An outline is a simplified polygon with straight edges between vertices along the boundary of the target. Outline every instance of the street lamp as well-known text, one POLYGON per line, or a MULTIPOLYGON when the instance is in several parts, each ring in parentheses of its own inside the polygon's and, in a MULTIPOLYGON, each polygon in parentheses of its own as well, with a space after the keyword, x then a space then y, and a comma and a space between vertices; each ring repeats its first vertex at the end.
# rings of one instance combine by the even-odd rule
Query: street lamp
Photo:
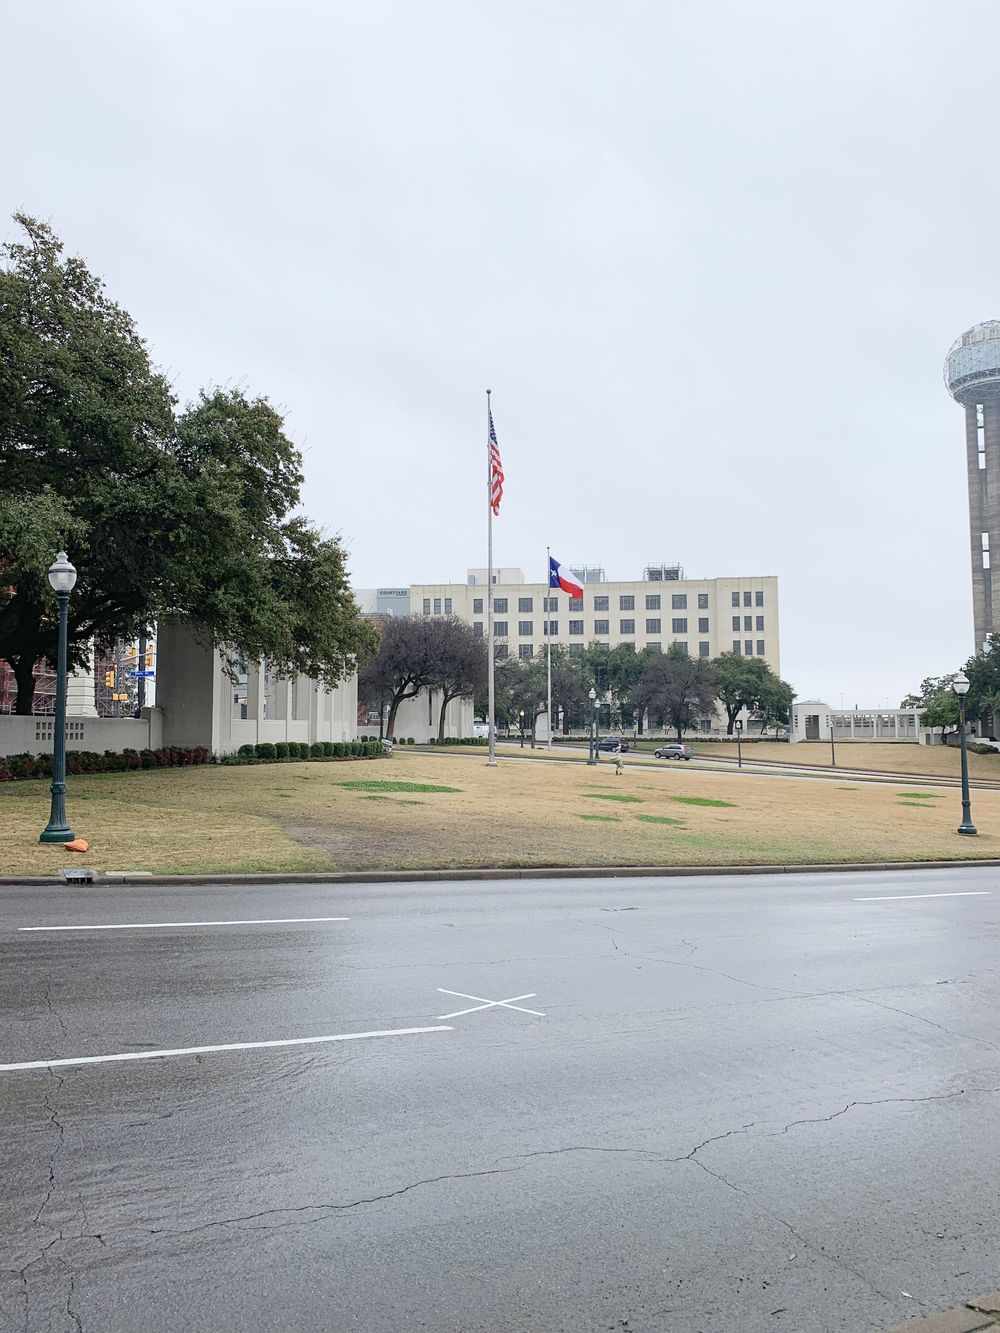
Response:
POLYGON ((597 748, 597 724, 599 704, 595 689, 591 687, 588 696, 593 708, 593 712, 589 724, 590 739, 588 765, 593 765, 599 762, 597 748))
POLYGON ((735 729, 737 742, 738 758, 738 768, 742 770, 742 761, 741 740, 743 728, 743 724, 741 720, 736 720, 735 725, 735 729))
POLYGON ((520 748, 524 749, 524 721, 525 713, 522 708, 519 713, 520 743, 520 748))
POLYGON ((828 714, 830 729, 831 757, 831 767, 836 767, 835 743, 834 728, 834 718, 832 713, 828 714))
POLYGON ((48 824, 39 837, 40 843, 65 843, 74 839, 74 833, 67 823, 65 807, 66 708, 68 616, 69 595, 76 583, 76 569, 69 561, 65 551, 60 551, 48 572, 48 579, 58 598, 59 615, 56 686, 50 816, 48 824))
POLYGON ((970 682, 966 675, 960 671, 951 686, 958 699, 960 716, 960 731, 962 798, 963 818, 956 832, 966 835, 976 835, 977 831, 971 819, 966 737, 966 728, 964 699, 970 688, 970 682))

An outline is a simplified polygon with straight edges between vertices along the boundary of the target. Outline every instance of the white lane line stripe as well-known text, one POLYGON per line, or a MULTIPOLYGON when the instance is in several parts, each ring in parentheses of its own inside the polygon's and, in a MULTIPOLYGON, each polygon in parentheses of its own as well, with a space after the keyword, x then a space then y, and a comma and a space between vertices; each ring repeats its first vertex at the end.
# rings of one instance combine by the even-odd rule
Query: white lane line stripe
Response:
POLYGON ((880 901, 921 898, 934 898, 960 896, 990 896, 991 891, 960 891, 957 892, 897 895, 890 895, 867 897, 859 897, 852 899, 856 901, 880 901))
POLYGON ((70 1066, 139 1060, 229 1051, 298 1046, 367 1039, 415 1035, 454 1030, 451 1026, 430 1026, 407 1029, 382 1030, 301 1038, 234 1043, 151 1051, 137 1051, 94 1056, 85 1056, 0 1064, 0 1072, 12 1072, 33 1069, 47 1069, 60 1066, 70 1066))
POLYGON ((236 920, 191 921, 155 923, 129 923, 90 925, 82 924, 34 926, 17 928, 21 932, 37 932, 105 930, 153 929, 212 926, 238 926, 268 924, 281 924, 331 922, 343 922, 351 919, 344 917, 319 917, 315 918, 291 918, 236 920))

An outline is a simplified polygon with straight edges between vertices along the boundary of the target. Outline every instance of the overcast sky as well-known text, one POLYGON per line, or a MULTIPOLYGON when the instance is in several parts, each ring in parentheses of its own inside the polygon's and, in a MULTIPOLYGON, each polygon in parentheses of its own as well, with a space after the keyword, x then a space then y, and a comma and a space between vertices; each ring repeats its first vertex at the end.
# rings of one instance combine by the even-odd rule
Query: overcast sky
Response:
POLYGON ((306 459, 305 509, 346 543, 356 587, 456 579, 485 562, 485 388, 489 385, 507 480, 494 557, 541 580, 547 543, 562 562, 603 564, 610 579, 641 578, 646 563, 679 560, 690 577, 777 575, 780 581, 782 673, 802 696, 871 706, 897 701, 925 675, 956 669, 973 648, 963 417, 942 386, 941 365, 950 342, 971 324, 999 315, 996 67, 1000 10, 993 0, 843 0, 835 6, 789 0, 719 3, 337 3, 321 0, 48 1, 5 9, 7 135, 2 150, 0 233, 10 237, 15 207, 46 218, 129 310, 184 401, 204 385, 239 383, 279 404, 306 459))

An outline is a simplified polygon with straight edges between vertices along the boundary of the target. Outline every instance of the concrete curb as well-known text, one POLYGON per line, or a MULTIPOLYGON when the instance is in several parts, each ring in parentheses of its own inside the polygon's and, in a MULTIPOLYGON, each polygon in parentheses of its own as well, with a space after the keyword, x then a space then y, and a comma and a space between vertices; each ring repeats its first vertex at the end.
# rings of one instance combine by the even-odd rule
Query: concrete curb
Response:
POLYGON ((973 1299, 961 1306, 926 1319, 907 1321, 885 1331, 885 1333, 975 1333, 1000 1327, 1000 1290, 988 1296, 973 1299))
MULTIPOLYGON (((1000 858, 967 861, 844 863, 795 865, 564 867, 515 867, 342 872, 287 872, 283 873, 156 875, 140 871, 95 873, 94 885, 127 884, 146 886, 311 883, 324 884, 446 882, 580 878, 667 878, 753 875, 842 873, 864 871, 905 871, 1000 867, 1000 858)), ((0 876, 0 886, 67 886, 59 876, 0 876)))

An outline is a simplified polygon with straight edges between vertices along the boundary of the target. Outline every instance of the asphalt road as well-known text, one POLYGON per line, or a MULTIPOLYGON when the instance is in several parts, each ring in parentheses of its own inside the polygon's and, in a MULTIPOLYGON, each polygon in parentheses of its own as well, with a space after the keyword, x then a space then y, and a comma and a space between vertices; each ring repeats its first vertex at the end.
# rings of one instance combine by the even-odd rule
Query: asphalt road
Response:
POLYGON ((923 872, 408 885, 0 889, 0 1328, 28 1330, 301 1330, 682 1333, 871 1330, 999 1286, 1000 1104, 1000 871, 960 869, 923 872))

